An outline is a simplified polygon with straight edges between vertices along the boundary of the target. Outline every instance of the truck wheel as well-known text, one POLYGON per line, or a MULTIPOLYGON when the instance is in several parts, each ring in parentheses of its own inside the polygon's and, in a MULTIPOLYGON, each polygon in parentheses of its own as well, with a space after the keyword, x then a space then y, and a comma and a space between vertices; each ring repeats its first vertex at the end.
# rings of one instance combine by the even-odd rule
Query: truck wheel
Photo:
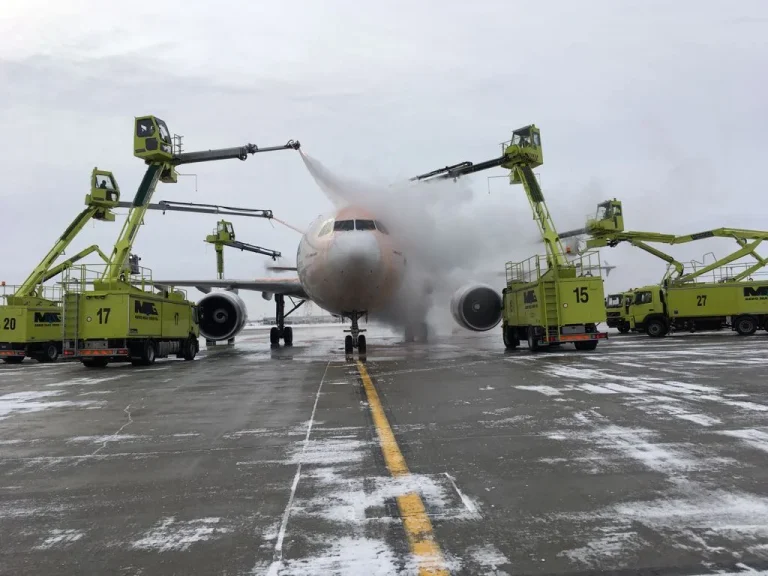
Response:
POLYGON ((504 344, 506 349, 516 349, 519 343, 519 339, 517 337, 517 333, 515 328, 507 326, 502 327, 503 337, 504 344))
POLYGON ((89 368, 105 368, 108 364, 108 360, 104 358, 94 358, 92 359, 85 359, 81 361, 83 366, 89 368))
POLYGON ((581 351, 590 351, 595 350, 598 344, 598 340, 591 340, 589 341, 580 341, 574 342, 575 349, 581 351))
POLYGON ((621 334, 625 334, 629 332, 630 331, 630 327, 628 323, 623 323, 618 326, 618 329, 621 334))
POLYGON ((531 352, 535 352, 540 350, 539 344, 533 332, 532 327, 529 327, 527 331, 528 347, 531 352))
POLYGON ((154 342, 150 340, 146 341, 142 350, 140 361, 140 365, 147 366, 151 365, 155 362, 156 358, 156 351, 154 342))
POLYGON ((645 326, 647 335, 654 338, 663 337, 667 332, 667 326, 660 318, 654 318, 647 321, 645 326))
POLYGON ((43 346, 43 351, 39 357, 39 361, 44 362, 56 362, 58 358, 59 354, 58 348, 56 344, 51 342, 43 346))
POLYGON ((736 321, 735 328, 739 335, 743 336, 747 336, 751 335, 755 333, 757 329, 757 322, 755 318, 751 316, 741 316, 736 321))
POLYGON ((197 352, 197 343, 194 339, 190 337, 185 341, 183 349, 183 356, 182 356, 185 361, 189 361, 194 360, 197 352))

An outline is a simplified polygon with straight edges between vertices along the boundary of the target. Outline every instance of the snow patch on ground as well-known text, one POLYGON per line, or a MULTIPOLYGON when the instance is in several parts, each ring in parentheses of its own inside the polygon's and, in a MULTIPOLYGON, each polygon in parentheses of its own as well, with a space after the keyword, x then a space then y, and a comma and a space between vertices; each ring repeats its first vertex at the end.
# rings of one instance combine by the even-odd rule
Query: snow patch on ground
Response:
POLYGON ((185 521, 178 521, 173 517, 167 517, 145 533, 143 537, 133 543, 134 549, 153 550, 161 552, 172 551, 184 551, 189 549, 193 544, 210 540, 231 531, 227 526, 221 526, 221 518, 204 518, 185 521))
POLYGON ((47 550, 59 547, 63 547, 78 541, 84 536, 85 532, 81 530, 69 529, 52 529, 49 535, 42 543, 35 547, 37 550, 47 550))
MULTIPOLYGON (((332 574, 340 576, 389 576, 400 573, 399 567, 400 563, 395 554, 384 541, 360 537, 340 537, 321 550, 313 553, 311 557, 285 560, 279 564, 273 564, 268 573, 269 575, 288 574, 295 576, 314 576, 322 574, 332 574)), ((415 565, 411 565, 407 573, 415 572, 415 565)))
POLYGON ((557 396, 562 395, 560 391, 553 387, 544 385, 533 385, 529 386, 515 386, 516 389, 538 392, 547 396, 557 396))
POLYGON ((28 413, 37 412, 50 409, 64 407, 83 407, 96 403, 92 401, 66 401, 44 400, 45 399, 58 396, 64 392, 60 390, 53 390, 51 391, 32 391, 11 393, 0 396, 0 420, 18 413, 28 413))
POLYGON ((745 443, 754 448, 768 453, 768 433, 766 432, 754 429, 743 429, 741 430, 722 431, 717 433, 724 435, 740 439, 745 443))
POLYGON ((118 442, 130 440, 143 439, 147 438, 147 436, 127 434, 120 434, 116 435, 86 436, 73 437, 67 441, 71 443, 84 443, 103 444, 109 442, 118 442))

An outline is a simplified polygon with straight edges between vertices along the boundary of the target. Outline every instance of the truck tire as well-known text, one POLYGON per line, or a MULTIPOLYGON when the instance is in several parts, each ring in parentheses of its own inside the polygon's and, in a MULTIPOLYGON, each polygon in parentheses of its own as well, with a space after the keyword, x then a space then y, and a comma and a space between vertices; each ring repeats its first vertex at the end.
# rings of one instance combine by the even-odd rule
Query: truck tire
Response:
POLYGON ((50 342, 45 344, 39 357, 39 361, 44 362, 57 362, 59 355, 59 351, 57 346, 54 342, 50 342))
POLYGON ((742 336, 749 336, 755 333, 757 329, 757 320, 752 316, 742 316, 737 318, 735 324, 735 328, 738 334, 742 336))
POLYGON ((149 366, 155 363, 156 357, 156 348, 154 342, 151 340, 147 340, 144 344, 139 361, 135 365, 149 366))
POLYGON ((598 340, 590 340, 588 341, 580 341, 574 342, 575 349, 579 351, 590 351, 595 350, 598 344, 598 340))
POLYGON ((532 352, 537 352, 541 350, 541 348, 533 332, 533 327, 529 327, 527 330, 527 337, 529 350, 532 352))
POLYGON ((519 344, 519 340, 517 336, 517 332, 515 328, 507 326, 502 327, 503 337, 503 341, 506 349, 515 350, 519 344))
POLYGON ((197 341, 191 337, 184 342, 182 356, 185 361, 189 361, 194 360, 197 352, 197 341))
POLYGON ((630 325, 627 323, 621 323, 618 327, 618 331, 622 334, 627 334, 630 330, 630 325))
POLYGON ((668 329, 666 323, 662 319, 658 318, 653 318, 645 321, 645 326, 646 334, 651 337, 657 338, 662 337, 666 334, 668 329))

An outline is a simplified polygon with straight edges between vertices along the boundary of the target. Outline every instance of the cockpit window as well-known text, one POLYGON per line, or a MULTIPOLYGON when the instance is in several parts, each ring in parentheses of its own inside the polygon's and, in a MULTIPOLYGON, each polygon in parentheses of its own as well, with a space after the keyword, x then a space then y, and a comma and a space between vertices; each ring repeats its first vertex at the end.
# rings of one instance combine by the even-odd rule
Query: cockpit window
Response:
POLYGON ((388 229, 383 225, 381 221, 376 221, 375 224, 377 229, 382 233, 388 235, 389 233, 388 229))
POLYGON ((324 236, 328 234, 332 231, 333 227, 333 220, 329 220, 322 226, 318 234, 318 236, 324 236))
POLYGON ((342 220, 334 222, 333 231, 349 231, 354 230, 354 220, 342 220))
POLYGON ((355 226, 356 230, 375 230, 376 228, 373 220, 355 220, 355 226))

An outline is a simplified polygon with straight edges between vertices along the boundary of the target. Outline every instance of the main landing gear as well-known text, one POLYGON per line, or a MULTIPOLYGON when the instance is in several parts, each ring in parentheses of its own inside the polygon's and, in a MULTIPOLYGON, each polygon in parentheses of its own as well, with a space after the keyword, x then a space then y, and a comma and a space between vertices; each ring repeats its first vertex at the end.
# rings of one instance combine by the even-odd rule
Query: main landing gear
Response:
POLYGON ((285 318, 299 308, 306 300, 300 300, 297 304, 291 299, 293 306, 286 314, 285 309, 285 296, 282 294, 275 294, 276 312, 276 326, 272 327, 270 331, 270 343, 272 347, 278 347, 281 339, 283 340, 285 346, 292 346, 293 342, 293 336, 292 327, 285 325, 285 318))
POLYGON ((345 337, 345 354, 352 354, 354 349, 357 348, 360 354, 365 354, 367 350, 366 339, 364 335, 360 333, 367 330, 359 328, 358 321, 365 313, 354 312, 349 315, 351 322, 351 328, 343 331, 351 333, 345 337))

